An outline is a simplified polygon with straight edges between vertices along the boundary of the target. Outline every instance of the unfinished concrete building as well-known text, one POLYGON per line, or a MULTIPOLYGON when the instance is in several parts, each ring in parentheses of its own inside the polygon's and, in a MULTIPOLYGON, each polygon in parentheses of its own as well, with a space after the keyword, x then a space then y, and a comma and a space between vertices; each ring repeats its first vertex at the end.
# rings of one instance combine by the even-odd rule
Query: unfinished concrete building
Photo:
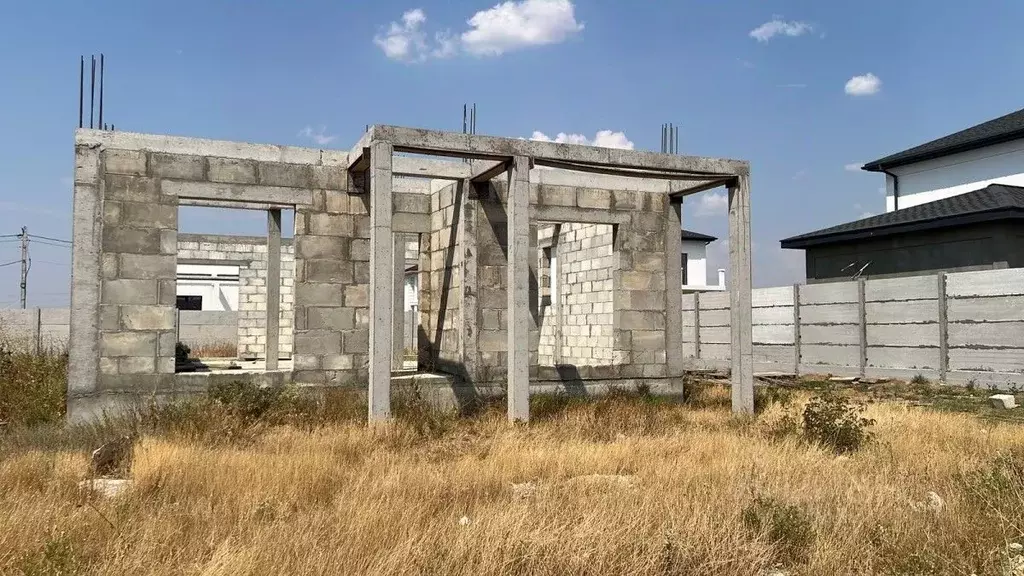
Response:
POLYGON ((417 373, 432 375, 431 386, 455 397, 506 393, 510 420, 528 420, 530 390, 588 390, 645 384, 656 390, 678 390, 687 367, 682 344, 680 237, 682 196, 723 186, 728 188, 733 406, 738 411, 753 410, 751 317, 749 165, 742 161, 602 148, 387 126, 372 126, 350 152, 88 130, 76 133, 72 299, 68 393, 68 419, 80 421, 147 397, 166 399, 202 391, 218 379, 250 378, 269 385, 290 382, 306 387, 347 386, 366 390, 370 420, 389 418, 392 379, 402 377, 404 254, 411 243, 419 250, 417 373), (178 207, 191 205, 266 211, 268 221, 265 322, 266 368, 258 373, 175 373, 175 283, 178 207), (279 367, 280 328, 281 210, 294 210, 293 367, 279 367))

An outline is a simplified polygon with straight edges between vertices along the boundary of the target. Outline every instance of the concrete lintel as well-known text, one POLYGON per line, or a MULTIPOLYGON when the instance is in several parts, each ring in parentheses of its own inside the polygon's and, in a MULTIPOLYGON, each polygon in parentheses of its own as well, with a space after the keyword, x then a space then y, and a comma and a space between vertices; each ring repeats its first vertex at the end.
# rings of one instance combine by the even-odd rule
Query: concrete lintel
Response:
POLYGON ((730 186, 735 180, 734 176, 729 178, 717 179, 685 184, 681 183, 673 182, 671 196, 684 196, 698 193, 724 186, 730 186))
POLYGON ((430 216, 426 214, 422 214, 403 212, 396 212, 393 216, 392 227, 394 233, 402 233, 428 234, 432 231, 430 221, 430 216))
POLYGON ((630 212, 616 212, 608 210, 559 206, 541 206, 533 205, 529 207, 530 220, 535 221, 563 223, 568 222, 594 224, 628 224, 630 217, 630 212))
POLYGON ((266 210, 289 210, 294 209, 294 205, 250 202, 243 202, 189 198, 184 198, 179 201, 179 206, 191 206, 234 209, 253 210, 265 211, 266 210))
POLYGON ((297 205, 312 205, 312 190, 286 187, 219 183, 193 182, 162 180, 160 189, 163 194, 174 195, 179 198, 179 205, 188 205, 188 202, 181 202, 182 199, 214 200, 224 202, 255 203, 267 205, 286 206, 291 208, 297 205))
POLYGON ((749 173, 749 164, 744 161, 728 159, 689 156, 538 141, 382 125, 371 127, 372 140, 389 142, 399 151, 471 158, 488 158, 498 160, 512 156, 520 156, 623 168, 633 168, 729 175, 740 175, 749 173))
POLYGON ((510 164, 507 209, 507 309, 508 313, 507 330, 507 348, 508 356, 507 379, 508 420, 513 421, 529 421, 529 395, 530 333, 531 314, 529 292, 530 266, 529 169, 530 158, 517 155, 510 164))
POLYGON ((344 151, 228 141, 175 136, 86 129, 77 129, 75 133, 75 144, 89 146, 98 145, 104 148, 193 155, 272 162, 319 165, 347 165, 349 154, 344 151))
POLYGON ((393 176, 453 180, 461 180, 470 176, 470 166, 464 162, 448 161, 397 156, 393 160, 393 176))
POLYGON ((349 171, 356 172, 360 172, 366 170, 369 166, 370 146, 375 138, 375 126, 370 126, 366 132, 361 136, 359 140, 351 149, 347 156, 347 167, 349 171))
POLYGON ((732 406, 734 412, 754 413, 753 376, 752 301, 750 215, 750 176, 741 176, 729 187, 728 194, 729 247, 730 263, 729 291, 730 295, 731 372, 732 406))
POLYGON ((267 249, 266 308, 266 349, 265 354, 266 362, 265 369, 268 371, 277 370, 280 353, 279 339, 280 335, 280 317, 281 257, 281 210, 267 210, 267 216, 268 234, 266 243, 267 249))
POLYGON ((394 273, 393 260, 396 256, 393 252, 392 218, 393 212, 392 168, 393 150, 391 144, 384 142, 374 142, 369 157, 368 187, 370 195, 370 298, 368 418, 370 422, 386 420, 391 416, 390 389, 393 318, 394 273))
POLYGON ((475 160, 470 164, 471 168, 470 182, 486 182, 508 171, 509 160, 475 160))
POLYGON ((575 172, 584 172, 636 178, 687 181, 704 181, 710 178, 722 178, 732 176, 729 174, 641 168, 624 168, 598 164, 546 159, 537 159, 535 165, 575 172))

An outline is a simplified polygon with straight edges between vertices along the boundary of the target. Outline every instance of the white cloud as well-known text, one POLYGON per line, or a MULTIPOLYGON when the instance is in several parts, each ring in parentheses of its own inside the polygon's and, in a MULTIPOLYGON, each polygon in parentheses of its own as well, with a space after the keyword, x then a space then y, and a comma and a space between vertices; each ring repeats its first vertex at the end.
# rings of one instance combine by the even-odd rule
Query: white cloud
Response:
POLYGON ((335 135, 325 135, 326 127, 322 126, 317 130, 315 130, 310 126, 308 125, 298 132, 298 136, 309 139, 318 145, 325 146, 333 141, 338 137, 335 135))
POLYGON ((476 13, 467 22, 471 28, 461 35, 462 44, 466 51, 477 56, 496 55, 522 48, 559 43, 582 30, 584 26, 576 20, 572 0, 522 0, 517 2, 507 1, 476 13))
POLYGON ((705 192, 699 195, 694 213, 696 217, 724 216, 728 208, 728 199, 725 191, 715 191, 713 192, 705 192))
POLYGON ((381 48, 387 57, 395 60, 409 62, 420 62, 430 58, 445 58, 454 55, 457 51, 457 42, 448 31, 438 32, 434 34, 432 43, 428 42, 426 33, 421 29, 426 20, 426 15, 422 9, 417 8, 404 12, 400 22, 391 22, 386 34, 377 33, 374 38, 374 43, 381 48))
POLYGON ((845 85, 845 91, 847 95, 857 96, 872 95, 877 93, 881 90, 882 81, 872 73, 868 73, 863 75, 855 76, 849 79, 845 85))
POLYGON ((559 133, 553 138, 539 131, 534 131, 530 138, 532 140, 561 143, 596 146, 609 148, 630 149, 634 149, 634 143, 627 138, 623 131, 599 130, 592 140, 581 134, 567 134, 563 132, 559 133))
POLYGON ((813 31, 814 27, 810 23, 799 21, 784 21, 781 16, 773 16, 772 20, 765 23, 750 31, 749 36, 760 42, 767 42, 774 37, 779 35, 792 37, 796 37, 813 31))
POLYGON ((519 49, 562 42, 583 29, 583 24, 577 21, 574 13, 575 7, 571 0, 510 0, 477 12, 466 21, 469 28, 456 36, 447 30, 436 32, 431 38, 423 28, 428 18, 421 8, 405 11, 400 21, 392 21, 386 29, 374 36, 374 42, 388 58, 406 62, 421 62, 434 58, 447 58, 463 52, 476 56, 496 56, 519 49))
POLYGON ((847 171, 853 172, 857 172, 861 171, 862 163, 851 163, 845 165, 844 168, 847 171))

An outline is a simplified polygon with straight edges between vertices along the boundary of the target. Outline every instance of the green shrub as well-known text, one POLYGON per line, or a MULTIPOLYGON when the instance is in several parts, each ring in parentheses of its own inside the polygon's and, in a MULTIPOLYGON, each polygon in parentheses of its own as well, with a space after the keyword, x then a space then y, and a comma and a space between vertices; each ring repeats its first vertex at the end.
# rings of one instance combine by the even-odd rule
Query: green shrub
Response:
POLYGON ((860 417, 865 408, 864 404, 852 402, 834 391, 827 389, 819 395, 812 398, 805 408, 803 414, 803 432, 807 439, 834 450, 840 454, 857 450, 869 440, 871 435, 867 428, 874 424, 873 420, 860 417))
POLYGON ((67 380, 67 355, 62 351, 46 350, 39 354, 25 352, 13 349, 0 340, 0 423, 21 426, 30 426, 50 422, 59 422, 64 417, 67 380))
POLYGON ((775 386, 759 386, 754 388, 754 404, 755 412, 762 412, 771 406, 777 404, 784 407, 789 405, 792 400, 792 392, 788 389, 775 386))
POLYGON ((742 514, 743 526, 756 538, 766 538, 774 548, 777 560, 787 565, 797 564, 806 561, 816 536, 811 517, 809 513, 797 505, 785 503, 768 496, 759 495, 745 508, 742 514))

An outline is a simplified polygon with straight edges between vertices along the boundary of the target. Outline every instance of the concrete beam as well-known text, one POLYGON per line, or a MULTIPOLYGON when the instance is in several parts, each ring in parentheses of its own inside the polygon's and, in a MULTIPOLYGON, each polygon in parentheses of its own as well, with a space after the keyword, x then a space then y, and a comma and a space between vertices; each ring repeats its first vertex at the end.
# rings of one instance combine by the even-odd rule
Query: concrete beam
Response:
POLYGON ((607 148, 508 138, 381 125, 371 128, 372 140, 390 142, 396 151, 458 157, 501 160, 513 156, 523 156, 551 160, 623 168, 631 168, 711 174, 723 176, 749 174, 749 164, 744 161, 607 148))
MULTIPOLYGON (((470 182, 486 182, 497 177, 508 170, 509 160, 501 160, 497 161, 491 160, 475 160, 470 164, 471 168, 470 182)), ((532 161, 530 166, 532 169, 532 161)))
POLYGON ((375 138, 375 126, 370 126, 366 132, 361 136, 359 140, 351 149, 347 156, 347 167, 350 172, 362 172, 369 168, 370 147, 375 138))
POLYGON ((368 412, 369 422, 388 420, 391 414, 390 391, 394 294, 394 243, 392 233, 393 180, 392 169, 393 148, 388 142, 374 142, 369 156, 368 186, 370 194, 370 298, 368 412))
POLYGON ((242 202, 202 199, 186 198, 179 201, 179 206, 192 206, 220 208, 251 210, 265 211, 268 210, 289 210, 294 209, 294 205, 251 202, 242 202))
POLYGON ((754 413, 753 382, 752 301, 750 215, 750 182, 749 175, 738 177, 728 190, 729 251, 730 265, 729 291, 730 295, 731 371, 732 405, 734 412, 754 413))
POLYGON ((711 178, 720 178, 725 176, 720 174, 699 172, 637 168, 628 168, 612 167, 604 165, 545 159, 537 159, 535 165, 574 172, 583 172, 614 176, 651 179, 687 181, 705 181, 711 178))
POLYGON ((470 165, 464 162, 436 160, 431 159, 396 156, 393 162, 393 176, 451 180, 461 180, 470 176, 470 165))
POLYGON ((542 206, 535 205, 528 207, 531 220, 544 222, 565 223, 569 222, 578 223, 603 224, 628 224, 630 219, 630 212, 625 211, 615 212, 603 209, 569 207, 565 206, 542 206))
POLYGON ((268 234, 266 243, 267 247, 266 311, 266 371, 277 370, 280 348, 279 344, 280 328, 280 317, 281 257, 281 210, 267 210, 267 217, 268 234))
POLYGON ((298 205, 312 205, 312 190, 286 187, 219 183, 173 181, 164 179, 161 183, 161 194, 172 195, 179 197, 179 205, 188 205, 188 199, 211 200, 222 202, 257 203, 288 206, 289 208, 298 205), (182 198, 187 201, 181 203, 182 198))
POLYGON ((530 324, 531 314, 529 298, 530 265, 529 172, 529 158, 525 156, 516 156, 511 163, 508 171, 507 232, 508 241, 507 284, 507 308, 508 312, 507 333, 508 366, 507 384, 508 416, 509 421, 529 421, 529 404, 530 324))

